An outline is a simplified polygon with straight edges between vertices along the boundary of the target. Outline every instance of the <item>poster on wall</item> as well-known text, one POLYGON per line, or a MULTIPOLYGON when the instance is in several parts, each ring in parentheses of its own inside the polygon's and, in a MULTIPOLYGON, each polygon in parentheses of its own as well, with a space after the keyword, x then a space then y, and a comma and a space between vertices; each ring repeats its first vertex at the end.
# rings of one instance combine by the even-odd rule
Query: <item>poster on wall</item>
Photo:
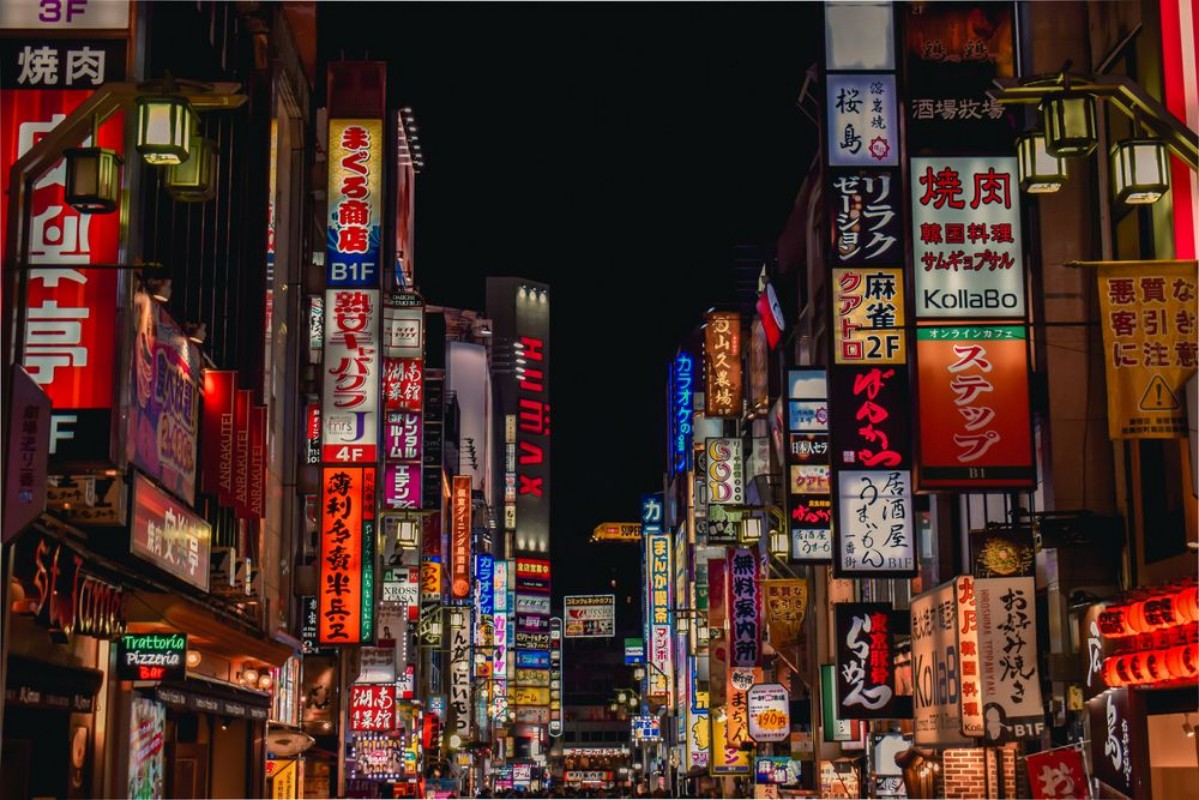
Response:
POLYGON ((165 763, 164 758, 166 711, 165 705, 136 695, 131 702, 130 737, 127 796, 134 800, 156 800, 165 796, 165 763))
POLYGON ((127 458, 189 505, 195 504, 196 454, 200 412, 199 383, 202 367, 199 348, 148 293, 140 291, 134 294, 133 312, 135 344, 131 362, 131 403, 128 409, 127 458))
POLYGON ((748 690, 747 699, 748 735, 755 742, 782 742, 790 737, 790 723, 789 708, 790 696, 788 691, 782 684, 776 683, 755 684, 748 690))
POLYGON ((918 478, 920 490, 957 489, 964 491, 1006 488, 1033 488, 1035 480, 1030 407, 1027 328, 1023 325, 923 327, 917 331, 919 445, 918 478))

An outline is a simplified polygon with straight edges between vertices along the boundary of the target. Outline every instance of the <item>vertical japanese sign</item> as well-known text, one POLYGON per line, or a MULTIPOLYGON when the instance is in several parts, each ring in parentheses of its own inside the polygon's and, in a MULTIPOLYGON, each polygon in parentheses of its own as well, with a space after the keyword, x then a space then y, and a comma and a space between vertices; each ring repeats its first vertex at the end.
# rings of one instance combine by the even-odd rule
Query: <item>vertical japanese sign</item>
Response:
MULTIPOLYGON (((84 268, 89 264, 111 264, 119 261, 120 214, 82 214, 65 202, 66 162, 61 160, 34 182, 28 197, 30 271, 28 277, 23 367, 53 402, 51 456, 57 462, 111 461, 110 441, 117 348, 110 346, 112 333, 116 328, 117 272, 84 268)), ((20 54, 27 54, 21 68, 4 70, 5 76, 25 77, 14 90, 5 80, 0 91, 0 208, 7 223, 11 166, 58 123, 91 95, 104 76, 104 51, 97 51, 87 74, 80 73, 79 56, 60 62, 60 49, 50 49, 42 58, 40 49, 25 45, 20 54)), ((124 117, 119 112, 100 125, 98 145, 123 153, 124 117)), ((56 47, 68 48, 68 42, 60 42, 56 47)))
POLYGON ((327 194, 329 210, 326 253, 326 276, 329 287, 377 287, 380 278, 381 236, 380 222, 383 205, 382 178, 384 171, 384 144, 382 119, 330 119, 328 134, 328 177, 327 194))
POLYGON ((471 530, 472 512, 471 481, 469 476, 455 475, 452 483, 451 514, 451 592, 453 597, 461 599, 468 597, 470 593, 471 577, 471 530))
POLYGON ((384 466, 383 504, 385 508, 392 510, 415 510, 421 507, 420 499, 422 485, 420 464, 399 464, 389 463, 384 466))
POLYGON ((419 413, 388 412, 385 430, 385 460, 398 463, 421 463, 422 417, 419 413))
POLYGON ((1101 783, 1126 797, 1141 797, 1150 795, 1150 765, 1148 755, 1148 741, 1147 716, 1144 706, 1146 693, 1125 687, 1108 690, 1088 700, 1087 707, 1090 724, 1090 753, 1093 776, 1101 783))
POLYGON ((709 709, 705 708, 691 708, 688 713, 687 748, 688 768, 708 769, 711 763, 710 754, 712 727, 709 709))
MULTIPOLYGON (((832 226, 834 267, 880 268, 901 264, 904 257, 902 231, 902 185, 898 169, 830 169, 831 191, 831 210, 830 221, 832 226)), ((891 291, 902 290, 902 282, 891 291)))
POLYGON ((742 408, 743 390, 741 355, 741 319, 739 313, 711 311, 705 317, 705 417, 730 417, 739 416, 742 408))
POLYGON ((983 694, 984 740, 987 744, 1000 744, 1013 740, 1039 738, 1046 728, 1041 698, 1037 648, 1035 579, 1030 577, 979 579, 974 581, 977 616, 979 656, 983 694))
POLYGON ((418 294, 404 292, 388 292, 383 295, 383 387, 384 407, 389 411, 421 412, 423 408, 424 356, 424 303, 418 294))
POLYGON ((471 727, 471 686, 470 637, 468 625, 469 609, 455 609, 450 612, 450 689, 449 706, 452 713, 452 731, 460 736, 465 740, 469 738, 471 727))
POLYGON ((727 712, 723 719, 716 714, 708 714, 711 721, 711 754, 709 771, 712 776, 748 775, 751 771, 751 751, 742 749, 730 740, 730 719, 727 712))
POLYGON ((1199 280, 1195 261, 1131 263, 1098 267, 1099 300, 1106 366, 1109 430, 1111 439, 1142 438, 1184 438, 1187 434, 1185 383, 1199 365, 1199 329, 1196 325, 1199 280))
POLYGON ((661 698, 670 696, 672 682, 670 678, 673 674, 672 625, 672 615, 670 611, 671 583, 671 562, 670 537, 666 534, 652 534, 645 537, 648 564, 649 606, 649 661, 653 668, 649 678, 649 696, 661 698))
POLYGON ((1015 113, 986 95, 994 79, 1014 76, 1014 25, 1012 4, 1001 2, 956 2, 897 7, 903 19, 906 60, 907 135, 910 147, 948 152, 1010 149, 1019 131, 1015 113))
POLYGON ((374 464, 377 460, 379 429, 380 354, 379 341, 379 291, 372 289, 328 289, 325 300, 324 392, 321 415, 323 425, 322 452, 324 461, 351 464, 374 464))
POLYGON ((916 571, 915 533, 913 524, 911 475, 909 470, 842 470, 837 475, 839 502, 836 528, 838 545, 835 574, 839 577, 914 576, 916 571))
POLYGON ((828 126, 827 137, 830 165, 840 167, 864 166, 889 167, 897 166, 899 162, 899 132, 895 78, 893 74, 848 74, 828 73, 826 77, 828 126))
POLYGON ((729 586, 731 617, 731 667, 753 667, 757 665, 763 633, 761 628, 762 602, 760 584, 760 565, 755 550, 737 548, 732 551, 730 562, 730 582, 729 586))
POLYGON ((550 660, 549 683, 549 717, 548 732, 551 737, 560 737, 563 733, 563 700, 562 696, 563 682, 563 619, 554 616, 550 621, 550 660))
POLYGON ((0 543, 7 544, 42 514, 46 507, 51 401, 19 364, 13 364, 9 374, 12 390, 11 410, 8 431, 7 476, 3 492, 3 530, 0 543))
POLYGON ((744 490, 744 470, 742 440, 735 438, 709 438, 704 441, 707 458, 706 469, 708 496, 708 503, 718 505, 741 505, 745 503, 744 490))
POLYGON ((837 469, 859 469, 879 470, 910 467, 909 402, 910 391, 907 371, 902 367, 863 365, 834 369, 830 376, 830 403, 833 464, 837 469))
POLYGON ((126 449, 128 458, 190 505, 195 501, 196 453, 200 409, 198 385, 201 369, 199 348, 186 337, 183 331, 149 294, 140 291, 134 294, 133 305, 135 344, 131 360, 131 386, 126 449))
POLYGON ((550 543, 549 520, 551 472, 549 465, 551 438, 551 406, 549 402, 550 351, 549 344, 549 291, 547 285, 517 294, 517 358, 516 383, 517 404, 516 409, 516 486, 517 550, 547 553, 550 543))
POLYGON ((904 329, 905 315, 904 282, 900 268, 838 268, 833 270, 834 332, 834 363, 838 365, 877 364, 904 364, 907 359, 907 335, 904 329))
POLYGON ((1033 800, 1053 800, 1057 798, 1078 798, 1078 800, 1090 800, 1090 786, 1083 761, 1082 750, 1069 747, 1058 747, 1047 751, 1027 756, 1025 764, 1033 800))
POLYGON ((963 735, 971 737, 983 737, 983 723, 981 673, 979 662, 977 614, 976 600, 974 592, 974 578, 970 576, 959 576, 954 580, 957 624, 957 648, 960 677, 960 730, 963 735))
POLYGON ((373 587, 374 551, 375 468, 330 466, 322 470, 319 601, 319 643, 323 645, 356 644, 373 639, 374 592, 373 587))
POLYGON ((1017 167, 1015 157, 993 157, 982 158, 962 157, 911 158, 912 235, 916 293, 915 314, 918 319, 983 318, 1024 318, 1026 311, 1017 167))
POLYGON ((886 719, 895 716, 895 682, 892 638, 891 605, 883 603, 837 603, 835 607, 835 643, 837 654, 837 689, 838 717, 844 719, 886 719))
POLYGON ((1029 394, 1027 332, 1023 325, 995 326, 927 327, 917 330, 918 394, 920 436, 918 477, 921 489, 1031 488, 1035 479, 1029 394))
POLYGON ((234 443, 234 418, 237 371, 204 370, 202 431, 203 455, 203 482, 205 491, 216 496, 221 505, 229 506, 233 505, 234 443))
POLYGON ((769 641, 774 649, 779 650, 793 646, 799 641, 809 598, 807 579, 768 579, 762 582, 764 597, 764 609, 769 641))
POLYGON ((396 691, 394 683, 380 683, 378 684, 352 684, 350 688, 349 711, 350 729, 354 732, 392 732, 397 728, 396 709, 396 691))
POLYGON ((693 432, 692 426, 693 400, 694 358, 688 353, 683 352, 678 354, 672 363, 670 373, 668 411, 670 420, 669 429, 670 441, 669 445, 671 474, 685 473, 691 467, 693 432))
POLYGON ((958 617, 956 607, 956 583, 951 581, 913 598, 911 602, 911 653, 915 744, 923 745, 961 745, 973 741, 962 736, 962 668, 959 656, 958 617))
POLYGON ((829 480, 830 458, 828 388, 825 370, 792 370, 788 372, 787 412, 789 507, 792 560, 812 562, 829 561, 832 556, 832 504, 829 480))

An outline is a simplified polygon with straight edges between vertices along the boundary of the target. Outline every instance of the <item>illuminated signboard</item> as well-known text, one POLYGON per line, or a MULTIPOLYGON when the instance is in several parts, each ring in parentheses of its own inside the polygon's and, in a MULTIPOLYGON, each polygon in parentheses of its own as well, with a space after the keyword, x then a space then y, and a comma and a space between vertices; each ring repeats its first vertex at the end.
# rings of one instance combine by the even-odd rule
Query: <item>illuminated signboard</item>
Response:
POLYGON ((321 414, 323 427, 322 450, 323 461, 353 464, 372 464, 377 461, 379 432, 380 353, 379 348, 379 291, 371 289, 331 289, 326 292, 325 312, 324 391, 321 414))
POLYGON ((1032 450, 1027 331, 1024 325, 918 328, 917 337, 919 440, 919 489, 1032 488, 1035 475, 1032 450))
POLYGON ((834 270, 832 289, 835 315, 834 356, 836 364, 904 364, 907 358, 907 337, 905 331, 904 283, 901 269, 881 268, 840 268, 834 270))
POLYGON ((326 467, 322 470, 320 532, 320 559, 318 640, 321 645, 355 644, 373 639, 374 589, 373 585, 375 469, 370 467, 326 467))
POLYGON ((654 668, 651 672, 649 694, 656 697, 669 696, 671 691, 670 677, 673 673, 672 617, 670 612, 671 582, 672 577, 671 564, 670 537, 666 534, 652 534, 645 537, 646 546, 649 599, 649 660, 654 668))
POLYGON ((605 522, 596 526, 593 530, 591 541, 595 542, 604 541, 636 543, 641 541, 641 528, 640 523, 605 522))
POLYGON ((915 312, 916 318, 1022 318, 1025 314, 1024 266, 1020 224, 1020 194, 1015 157, 911 158, 912 234, 916 293, 915 312))
POLYGON ((692 456, 692 429, 693 405, 694 359, 689 353, 680 353, 671 365, 669 410, 670 416, 670 437, 671 469, 672 473, 686 472, 690 468, 692 456))
POLYGON ((452 487, 451 562, 451 589, 453 597, 461 599, 468 597, 470 593, 471 577, 471 513, 472 509, 471 496, 471 481, 469 476, 456 475, 453 479, 452 487))
POLYGON ((133 521, 131 539, 131 552, 186 582, 205 591, 209 590, 209 569, 211 538, 211 526, 187 507, 156 487, 152 482, 140 474, 135 473, 133 492, 133 521))
POLYGON ((739 416, 742 410, 743 390, 741 355, 741 318, 738 312, 714 312, 705 314, 705 406, 704 413, 706 417, 726 417, 739 416))
POLYGON ((833 166, 870 166, 874 167, 895 166, 899 163, 898 117, 896 109, 896 83, 894 74, 866 74, 862 73, 842 74, 830 73, 826 74, 829 164, 833 166))
POLYGON ((832 499, 829 481, 830 457, 828 385, 826 371, 814 369, 788 371, 787 411, 788 453, 788 499, 791 540, 791 560, 817 562, 830 560, 832 556, 832 499))
POLYGON ((376 119, 330 119, 328 134, 328 215, 326 261, 326 276, 329 287, 360 287, 377 286, 380 278, 381 238, 380 226, 383 204, 382 181, 384 165, 383 121, 376 119))
MULTIPOLYGON (((899 170, 861 168, 844 170, 830 170, 832 215, 833 253, 835 266, 885 267, 900 264, 903 258, 902 215, 902 186, 899 170)), ((886 287, 886 292, 866 296, 872 302, 896 298, 902 290, 902 281, 886 287)), ((897 304, 902 310, 902 301, 897 304)))
POLYGON ((570 638, 603 637, 611 637, 615 635, 615 595, 576 595, 564 597, 565 637, 570 638))
POLYGON ((835 617, 835 641, 837 656, 837 687, 838 717, 842 719, 886 719, 895 717, 895 685, 891 613, 891 605, 882 603, 838 603, 834 605, 835 617))
POLYGON ((745 503, 744 490, 744 468, 742 452, 742 441, 737 438, 708 438, 705 442, 708 503, 719 505, 741 505, 745 503))
POLYGON ((169 681, 184 680, 186 676, 185 658, 187 649, 187 635, 179 633, 169 634, 128 634, 119 639, 117 645, 117 675, 120 680, 151 681, 169 681))

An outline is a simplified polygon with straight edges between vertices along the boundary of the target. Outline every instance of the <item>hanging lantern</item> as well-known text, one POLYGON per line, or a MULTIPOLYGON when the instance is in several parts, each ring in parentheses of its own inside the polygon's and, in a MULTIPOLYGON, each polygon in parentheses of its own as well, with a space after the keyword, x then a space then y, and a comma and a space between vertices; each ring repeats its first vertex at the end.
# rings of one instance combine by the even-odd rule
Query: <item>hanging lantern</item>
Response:
POLYGON ((1165 657, 1167 668, 1173 677, 1177 679, 1189 679, 1199 676, 1199 646, 1194 643, 1177 645, 1168 649, 1165 657))
POLYGON ((146 162, 152 165, 170 165, 182 163, 188 159, 193 125, 193 113, 187 99, 173 95, 155 96, 138 96, 137 101, 137 140, 136 148, 146 162))
POLYGON ((64 154, 66 162, 65 197, 67 203, 81 213, 111 213, 119 208, 120 178, 120 167, 122 160, 114 150, 95 146, 67 149, 64 154))
POLYGON ((1067 82, 1067 89, 1059 93, 1045 96, 1041 106, 1046 148, 1049 155, 1059 158, 1086 157, 1094 151, 1097 145, 1095 100, 1091 95, 1069 91, 1067 82))
POLYGON ((191 138, 188 157, 185 161, 170 166, 166 171, 165 186, 175 200, 182 202, 204 202, 213 198, 216 192, 216 150, 214 142, 196 133, 191 138))
POLYGON ((1126 679, 1120 674, 1118 657, 1110 657, 1104 660, 1103 673, 1103 677, 1105 684, 1109 687, 1119 687, 1125 685, 1126 679))
POLYGON ((1177 596, 1176 605, 1182 618, 1194 622, 1199 621, 1199 586, 1192 585, 1185 588, 1180 591, 1177 596))
POLYGON ((1111 148, 1112 172, 1117 200, 1129 204, 1150 204, 1155 202, 1170 188, 1169 160, 1164 142, 1154 139, 1129 139, 1117 143, 1111 148))
POLYGON ((1129 606, 1111 606, 1100 613, 1098 621, 1099 629, 1104 636, 1110 638, 1120 638, 1137 633, 1129 621, 1129 606))
POLYGON ((1068 176, 1064 160, 1050 155, 1046 149, 1045 136, 1042 132, 1032 132, 1023 135, 1017 139, 1017 149, 1020 186, 1027 193, 1049 193, 1059 191, 1068 176))

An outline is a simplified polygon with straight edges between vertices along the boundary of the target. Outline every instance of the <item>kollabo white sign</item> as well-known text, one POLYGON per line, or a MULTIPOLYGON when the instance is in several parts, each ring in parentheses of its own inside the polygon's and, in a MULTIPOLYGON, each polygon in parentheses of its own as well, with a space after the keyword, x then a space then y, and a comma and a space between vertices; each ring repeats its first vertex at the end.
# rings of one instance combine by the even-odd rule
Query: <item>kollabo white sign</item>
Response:
POLYGON ((1025 316, 1024 262, 1022 257, 1017 160, 1013 157, 911 158, 912 215, 917 318, 1017 318, 1025 316))
POLYGON ((744 503, 743 460, 741 439, 728 438, 710 438, 706 440, 708 503, 713 504, 727 504, 740 505, 744 503))
POLYGON ((752 686, 747 692, 747 708, 749 735, 755 742, 775 742, 787 740, 790 734, 789 695, 785 687, 777 683, 767 683, 752 686))

